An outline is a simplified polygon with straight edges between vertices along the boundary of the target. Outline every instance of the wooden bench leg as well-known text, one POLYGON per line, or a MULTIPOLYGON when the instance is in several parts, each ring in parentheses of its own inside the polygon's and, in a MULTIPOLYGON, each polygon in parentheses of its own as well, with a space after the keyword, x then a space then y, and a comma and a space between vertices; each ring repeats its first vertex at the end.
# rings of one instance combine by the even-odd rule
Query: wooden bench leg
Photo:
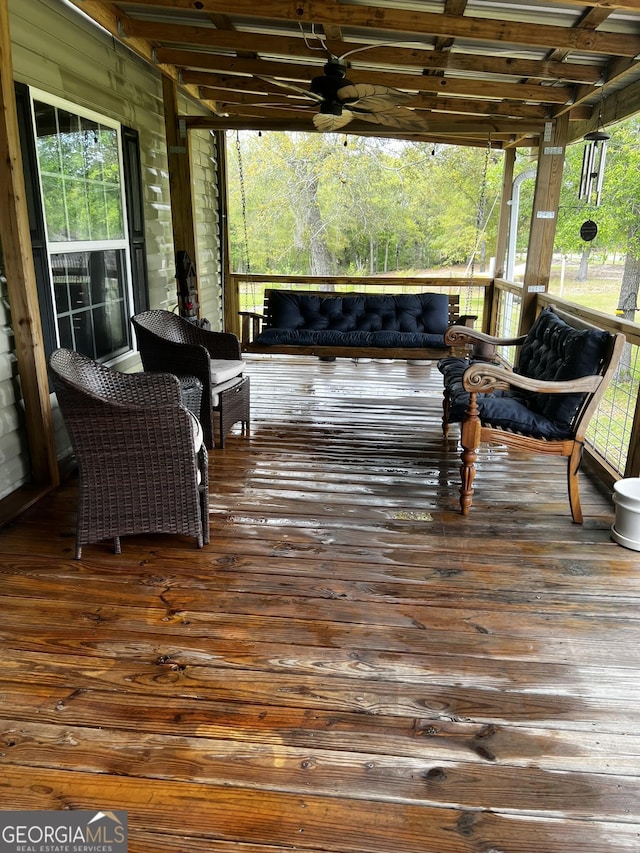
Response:
POLYGON ((578 472, 582 461, 583 445, 582 441, 575 441, 573 447, 571 454, 568 458, 567 476, 569 500, 573 521, 578 524, 583 524, 583 517, 579 493, 579 487, 578 472))
POLYGON ((444 439, 448 438, 449 430, 449 422, 451 406, 451 396, 446 388, 443 395, 443 408, 442 429, 444 439))
POLYGON ((460 472, 461 476, 460 503, 462 514, 467 515, 472 504, 473 491, 473 483, 476 471, 477 449, 480 443, 481 424, 478 411, 476 392, 471 392, 469 402, 461 426, 461 443, 462 447, 460 472))

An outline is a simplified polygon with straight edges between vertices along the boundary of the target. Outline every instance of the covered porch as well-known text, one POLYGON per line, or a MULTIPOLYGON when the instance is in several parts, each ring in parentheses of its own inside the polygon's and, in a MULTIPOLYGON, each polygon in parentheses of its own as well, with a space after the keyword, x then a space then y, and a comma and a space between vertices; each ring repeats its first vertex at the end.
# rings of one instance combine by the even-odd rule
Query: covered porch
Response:
POLYGON ((632 851, 638 846, 640 740, 635 732, 638 701, 638 555, 611 542, 611 495, 585 472, 580 476, 585 524, 573 525, 567 504, 564 461, 482 447, 473 508, 466 519, 458 513, 458 441, 441 437, 441 378, 434 364, 380 363, 248 356, 253 395, 251 436, 229 435, 224 451, 210 454, 211 544, 199 552, 186 537, 128 537, 116 559, 108 544, 84 547, 82 562, 73 561, 76 489, 72 481, 48 496, 4 531, 0 541, 3 607, 0 748, 4 808, 108 808, 128 810, 130 853, 196 850, 262 853, 290 850, 378 853, 453 853, 459 851, 632 851))

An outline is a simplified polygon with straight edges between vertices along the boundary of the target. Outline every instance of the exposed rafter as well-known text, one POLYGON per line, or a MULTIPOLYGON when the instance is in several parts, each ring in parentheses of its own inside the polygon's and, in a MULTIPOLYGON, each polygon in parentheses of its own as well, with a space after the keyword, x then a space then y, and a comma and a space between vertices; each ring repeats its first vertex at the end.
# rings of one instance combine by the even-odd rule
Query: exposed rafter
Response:
POLYGON ((355 84, 384 87, 404 93, 402 109, 393 127, 365 122, 361 112, 341 132, 394 137, 449 138, 461 145, 483 142, 491 129, 493 145, 535 145, 549 120, 568 114, 570 139, 577 137, 579 126, 588 125, 603 97, 614 98, 619 115, 624 99, 619 93, 640 79, 640 3, 636 0, 537 0, 531 3, 506 0, 433 0, 425 11, 409 0, 380 0, 369 4, 329 0, 234 0, 234 4, 215 0, 74 0, 83 11, 185 88, 211 116, 209 127, 268 129, 315 129, 312 120, 320 105, 305 93, 329 57, 343 57, 349 80, 355 84))

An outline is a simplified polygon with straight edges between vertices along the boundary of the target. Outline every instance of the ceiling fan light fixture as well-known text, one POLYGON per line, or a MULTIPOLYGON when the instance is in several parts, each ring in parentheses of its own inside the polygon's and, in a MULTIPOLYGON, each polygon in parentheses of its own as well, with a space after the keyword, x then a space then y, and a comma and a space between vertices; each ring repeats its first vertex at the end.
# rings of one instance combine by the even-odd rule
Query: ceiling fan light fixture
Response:
POLYGON ((340 63, 336 60, 329 60, 323 67, 324 73, 315 77, 311 80, 309 88, 310 92, 314 93, 329 101, 336 100, 336 96, 339 89, 345 86, 354 85, 346 77, 346 66, 340 63))
POLYGON ((337 101, 323 101, 320 105, 319 110, 321 114, 328 115, 341 116, 343 112, 343 105, 337 101))

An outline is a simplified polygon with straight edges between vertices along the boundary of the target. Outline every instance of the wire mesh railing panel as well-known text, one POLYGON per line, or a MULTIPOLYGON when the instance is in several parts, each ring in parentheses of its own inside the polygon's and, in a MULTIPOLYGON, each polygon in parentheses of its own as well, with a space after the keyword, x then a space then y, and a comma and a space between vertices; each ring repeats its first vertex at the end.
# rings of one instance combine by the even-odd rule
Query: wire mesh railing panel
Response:
POLYGON ((640 346, 626 343, 619 368, 590 423, 587 433, 587 441, 593 448, 620 476, 624 476, 632 435, 635 413, 640 386, 640 346))
MULTIPOLYGON (((518 335, 522 303, 521 295, 516 293, 504 290, 498 290, 498 305, 496 327, 496 336, 502 338, 512 338, 518 335)), ((510 362, 513 358, 514 352, 512 347, 498 349, 499 355, 510 362)))

